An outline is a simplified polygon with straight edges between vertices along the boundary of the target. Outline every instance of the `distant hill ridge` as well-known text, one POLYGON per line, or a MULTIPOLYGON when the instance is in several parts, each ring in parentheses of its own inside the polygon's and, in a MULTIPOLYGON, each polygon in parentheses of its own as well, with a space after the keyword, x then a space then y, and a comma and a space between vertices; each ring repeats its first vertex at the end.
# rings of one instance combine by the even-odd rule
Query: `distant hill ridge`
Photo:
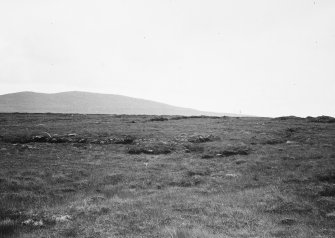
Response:
POLYGON ((105 94, 75 91, 74 91, 55 93, 50 94, 31 92, 20 92, 2 95, 0 95, 0 112, 7 112, 48 113, 69 113, 92 114, 134 114, 157 115, 183 115, 188 116, 195 115, 226 116, 242 116, 237 114, 223 113, 208 112, 187 108, 177 107, 162 103, 147 100, 112 94, 105 94))

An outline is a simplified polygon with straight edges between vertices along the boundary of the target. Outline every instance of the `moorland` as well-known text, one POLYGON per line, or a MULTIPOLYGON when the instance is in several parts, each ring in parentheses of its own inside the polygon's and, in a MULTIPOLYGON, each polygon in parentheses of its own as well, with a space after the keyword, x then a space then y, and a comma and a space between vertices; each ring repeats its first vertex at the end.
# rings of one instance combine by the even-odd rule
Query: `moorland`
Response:
POLYGON ((144 237, 197 238, 238 237, 317 237, 321 238, 335 237, 335 120, 327 117, 311 118, 283 117, 279 118, 235 117, 119 115, 50 114, 2 113, 0 117, 0 237, 144 237))

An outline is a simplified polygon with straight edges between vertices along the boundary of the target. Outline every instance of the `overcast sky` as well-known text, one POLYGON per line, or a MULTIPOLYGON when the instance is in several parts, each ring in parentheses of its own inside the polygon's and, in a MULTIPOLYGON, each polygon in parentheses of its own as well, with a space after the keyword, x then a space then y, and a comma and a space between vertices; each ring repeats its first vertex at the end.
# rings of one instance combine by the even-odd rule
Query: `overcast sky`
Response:
POLYGON ((209 111, 239 113, 263 116, 296 115, 301 116, 325 114, 335 116, 335 0, 329 0, 216 0, 90 0, 0 0, 0 94, 21 91, 54 92, 77 90, 117 94, 148 99, 175 105, 209 111))

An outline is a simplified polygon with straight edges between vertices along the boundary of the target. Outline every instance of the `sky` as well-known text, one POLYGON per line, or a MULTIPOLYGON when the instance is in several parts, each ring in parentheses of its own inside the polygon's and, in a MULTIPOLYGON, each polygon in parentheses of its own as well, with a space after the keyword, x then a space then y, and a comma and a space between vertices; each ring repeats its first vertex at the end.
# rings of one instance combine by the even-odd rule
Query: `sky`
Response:
POLYGON ((0 0, 0 94, 22 91, 32 91, 49 93, 67 91, 85 91, 116 94, 147 99, 179 106, 208 111, 235 113, 262 116, 272 116, 293 115, 300 116, 335 115, 335 0, 148 0, 0 0))

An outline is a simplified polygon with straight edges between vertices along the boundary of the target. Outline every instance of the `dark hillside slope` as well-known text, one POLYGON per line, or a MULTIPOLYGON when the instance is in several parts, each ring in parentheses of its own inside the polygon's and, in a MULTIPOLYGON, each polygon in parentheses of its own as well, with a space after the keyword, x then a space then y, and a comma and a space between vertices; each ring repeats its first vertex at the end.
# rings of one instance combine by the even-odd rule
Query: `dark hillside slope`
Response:
POLYGON ((184 115, 188 116, 192 115, 233 116, 240 116, 240 115, 205 112, 187 108, 177 107, 152 101, 111 94, 103 94, 84 92, 75 92, 66 92, 49 94, 30 92, 21 92, 3 95, 0 95, 0 112, 18 112, 41 113, 49 112, 52 113, 71 113, 94 114, 135 114, 158 115, 184 115))

